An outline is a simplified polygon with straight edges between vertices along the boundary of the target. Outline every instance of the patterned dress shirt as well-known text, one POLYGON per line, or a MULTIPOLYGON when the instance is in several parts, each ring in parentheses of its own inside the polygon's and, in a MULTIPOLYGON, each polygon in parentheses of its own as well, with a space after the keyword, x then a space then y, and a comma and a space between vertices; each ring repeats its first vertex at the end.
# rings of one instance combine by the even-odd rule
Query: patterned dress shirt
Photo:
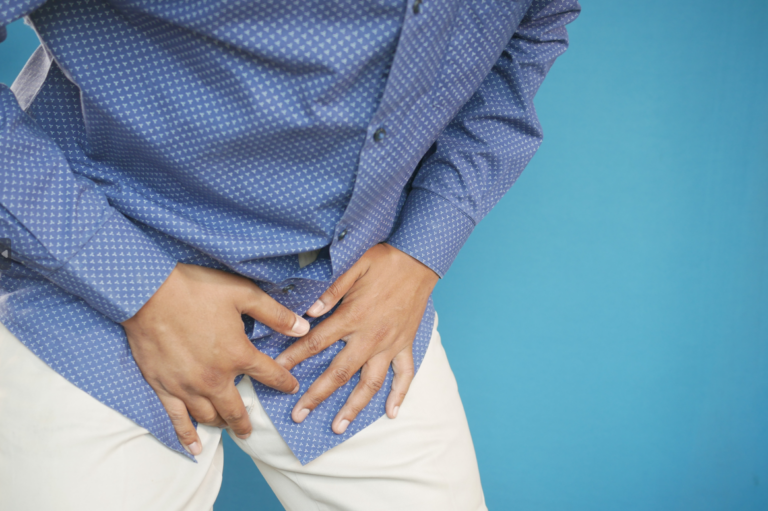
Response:
MULTIPOLYGON (((576 0, 339 0, 264 1, 244 0, 0 0, 0 41, 5 38, 5 25, 25 15, 42 42, 10 90, 0 83, 0 237, 12 239, 12 263, 0 275, 0 321, 33 352, 77 387, 146 428, 167 446, 187 456, 155 392, 140 375, 120 323, 136 313, 180 262, 217 268, 250 278, 273 298, 302 315, 329 285, 375 244, 385 241, 419 260, 443 276, 475 226, 512 185, 540 145, 542 134, 532 99, 553 62, 567 47, 566 26, 581 10, 576 0), (299 254, 320 252, 309 265, 299 254)), ((299 460, 305 464, 382 417, 392 376, 342 436, 332 433, 331 422, 360 378, 356 375, 298 425, 289 416, 295 403, 344 345, 341 341, 293 369, 302 389, 297 395, 286 395, 254 382, 256 391, 269 416, 299 460)), ((244 329, 257 348, 274 357, 293 341, 244 315, 244 329)), ((414 361, 418 369, 428 344, 435 313, 430 301, 414 342, 414 361)))

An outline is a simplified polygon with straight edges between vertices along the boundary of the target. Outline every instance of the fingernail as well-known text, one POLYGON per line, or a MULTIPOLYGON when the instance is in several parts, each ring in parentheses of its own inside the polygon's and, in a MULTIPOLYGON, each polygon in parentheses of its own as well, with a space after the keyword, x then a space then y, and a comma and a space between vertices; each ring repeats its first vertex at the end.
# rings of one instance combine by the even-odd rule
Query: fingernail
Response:
POLYGON ((399 406, 395 406, 393 409, 392 413, 392 417, 393 419, 396 418, 400 407, 399 406))
POLYGON ((339 424, 339 433, 337 434, 343 434, 346 430, 350 422, 349 420, 343 419, 339 424))
POLYGON ((199 442, 193 442, 193 443, 187 446, 182 444, 185 449, 191 454, 195 456, 199 455, 202 451, 202 450, 201 446, 199 442))
POLYGON ((250 432, 248 433, 243 435, 239 434, 236 434, 236 435, 239 439, 244 440, 248 439, 250 437, 251 433, 250 432))
POLYGON ((297 315, 295 322, 292 328, 293 333, 298 336, 302 336, 308 332, 310 327, 309 322, 305 319, 297 315))
POLYGON ((318 300, 309 308, 310 309, 306 312, 311 315, 317 315, 323 310, 325 306, 323 302, 319 300, 318 300))
POLYGON ((292 391, 292 392, 290 393, 295 394, 300 390, 300 383, 297 383, 295 387, 292 391))
POLYGON ((310 410, 306 408, 304 408, 295 414, 296 419, 295 417, 294 421, 298 423, 300 423, 304 421, 310 412, 310 410))

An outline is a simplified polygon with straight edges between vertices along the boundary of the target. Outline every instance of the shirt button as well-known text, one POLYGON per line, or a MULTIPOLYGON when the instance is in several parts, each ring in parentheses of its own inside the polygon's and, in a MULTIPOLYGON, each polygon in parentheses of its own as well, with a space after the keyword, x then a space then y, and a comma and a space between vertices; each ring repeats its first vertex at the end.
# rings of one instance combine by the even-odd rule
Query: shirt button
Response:
POLYGON ((295 287, 293 284, 289 284, 289 285, 282 288, 282 292, 286 294, 291 292, 295 287))
POLYGON ((379 142, 383 140, 385 138, 386 134, 386 130, 384 128, 380 128, 375 131, 373 135, 373 139, 375 142, 379 142))
POLYGON ((413 14, 417 15, 421 12, 421 8, 422 0, 414 0, 413 4, 412 5, 412 10, 413 14))
POLYGON ((341 232, 340 232, 338 236, 338 240, 341 241, 346 237, 348 231, 346 229, 341 232))

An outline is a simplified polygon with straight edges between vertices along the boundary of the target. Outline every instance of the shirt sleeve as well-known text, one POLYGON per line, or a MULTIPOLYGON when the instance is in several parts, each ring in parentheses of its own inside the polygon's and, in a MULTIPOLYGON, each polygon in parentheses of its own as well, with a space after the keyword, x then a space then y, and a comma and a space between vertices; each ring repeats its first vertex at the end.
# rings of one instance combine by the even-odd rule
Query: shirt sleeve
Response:
POLYGON ((568 36, 565 26, 576 18, 581 9, 577 0, 535 0, 496 63, 469 101, 462 107, 437 139, 435 151, 418 170, 394 231, 387 243, 409 254, 431 268, 442 278, 476 225, 493 207, 509 189, 538 149, 543 135, 533 104, 534 96, 556 58, 568 47, 568 36))
MULTIPOLYGON (((32 118, 23 111, 12 91, 0 83, 0 237, 10 239, 12 260, 39 273, 68 292, 83 299, 94 308, 115 322, 121 322, 133 316, 165 280, 177 263, 158 246, 135 224, 110 205, 106 197, 94 182, 73 172, 65 156, 57 144, 38 127, 32 118)), ((35 6, 29 2, 20 4, 27 9, 0 11, 0 27, 31 11, 35 6)), ((0 28, 0 41, 5 37, 5 30, 0 28)))

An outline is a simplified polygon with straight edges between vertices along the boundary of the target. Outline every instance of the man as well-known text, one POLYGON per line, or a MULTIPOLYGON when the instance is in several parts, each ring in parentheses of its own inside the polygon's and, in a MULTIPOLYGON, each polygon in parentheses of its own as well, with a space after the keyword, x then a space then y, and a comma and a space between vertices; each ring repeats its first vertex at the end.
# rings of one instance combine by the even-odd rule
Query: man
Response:
POLYGON ((566 26, 580 11, 576 0, 492 1, 382 0, 378 2, 141 1, 137 0, 32 1, 2 3, 0 27, 25 14, 43 42, 11 89, 0 87, 1 235, 11 240, 14 260, 3 273, 0 348, 0 509, 211 509, 223 471, 220 428, 227 427, 253 459, 287 509, 485 509, 473 447, 453 376, 441 348, 430 294, 477 223, 505 193, 533 155, 542 138, 532 99, 553 61, 567 46, 566 26))

